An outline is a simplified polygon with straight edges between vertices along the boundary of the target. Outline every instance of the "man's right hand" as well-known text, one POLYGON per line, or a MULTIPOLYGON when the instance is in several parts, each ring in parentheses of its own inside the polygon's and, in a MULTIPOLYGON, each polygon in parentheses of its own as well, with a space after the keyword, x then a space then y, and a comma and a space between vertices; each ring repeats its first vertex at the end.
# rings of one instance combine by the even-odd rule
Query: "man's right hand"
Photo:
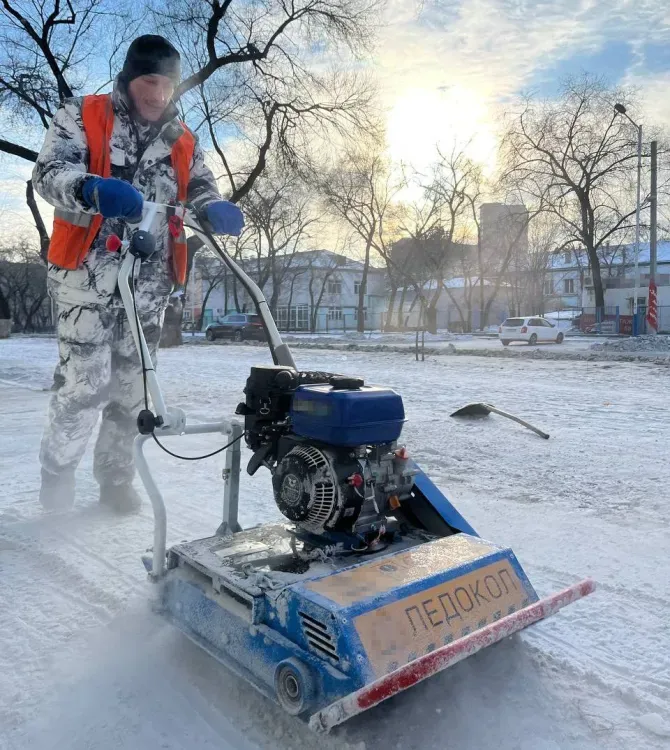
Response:
POLYGON ((114 178, 93 177, 86 180, 82 188, 82 196, 85 202, 105 218, 115 218, 120 217, 130 219, 139 219, 142 213, 143 203, 143 197, 139 191, 127 182, 114 178))

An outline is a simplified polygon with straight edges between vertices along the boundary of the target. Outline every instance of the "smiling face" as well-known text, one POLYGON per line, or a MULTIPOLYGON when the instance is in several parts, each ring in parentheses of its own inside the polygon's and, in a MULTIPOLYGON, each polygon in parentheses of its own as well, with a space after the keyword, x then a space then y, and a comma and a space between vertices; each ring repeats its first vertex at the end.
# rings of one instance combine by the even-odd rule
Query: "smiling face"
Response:
POLYGON ((174 93, 174 85, 171 79, 165 76, 154 74, 156 75, 143 75, 133 79, 128 86, 128 91, 137 112, 141 118, 150 122, 156 122, 160 120, 168 105, 174 93))

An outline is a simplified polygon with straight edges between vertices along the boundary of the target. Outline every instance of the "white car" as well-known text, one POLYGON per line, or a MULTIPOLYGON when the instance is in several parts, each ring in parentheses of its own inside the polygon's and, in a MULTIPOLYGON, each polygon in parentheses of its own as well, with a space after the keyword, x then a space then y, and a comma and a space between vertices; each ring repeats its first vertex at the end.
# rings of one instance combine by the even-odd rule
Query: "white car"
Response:
POLYGON ((499 328, 499 338, 504 346, 514 341, 523 341, 532 346, 544 342, 562 343, 564 339, 564 333, 555 325, 542 317, 519 317, 506 319, 499 328))

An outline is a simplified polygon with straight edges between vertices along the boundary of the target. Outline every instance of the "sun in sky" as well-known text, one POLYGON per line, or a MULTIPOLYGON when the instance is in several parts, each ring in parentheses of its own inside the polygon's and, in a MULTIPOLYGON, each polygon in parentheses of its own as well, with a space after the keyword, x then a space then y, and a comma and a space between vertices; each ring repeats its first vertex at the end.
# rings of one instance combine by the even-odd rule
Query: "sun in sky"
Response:
POLYGON ((457 85, 435 89, 412 87, 396 93, 395 99, 389 110, 387 122, 387 135, 389 154, 393 161, 407 164, 419 171, 426 170, 437 158, 436 146, 440 147, 443 152, 450 152, 454 146, 463 147, 468 155, 490 172, 495 168, 496 142, 495 126, 490 115, 490 108, 483 96, 473 89, 457 85))

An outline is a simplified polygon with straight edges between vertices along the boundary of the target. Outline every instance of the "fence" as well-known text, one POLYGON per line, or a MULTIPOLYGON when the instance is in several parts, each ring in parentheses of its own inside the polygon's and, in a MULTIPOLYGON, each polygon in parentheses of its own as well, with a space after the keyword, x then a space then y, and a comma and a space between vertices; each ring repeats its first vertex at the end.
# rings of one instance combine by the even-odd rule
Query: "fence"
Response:
POLYGON ((633 315, 621 315, 618 305, 617 307, 593 308, 583 308, 579 320, 579 328, 582 333, 609 333, 613 334, 624 333, 629 335, 633 333, 633 315))
MULTIPOLYGON (((596 308, 583 308, 579 321, 579 329, 585 333, 594 333, 632 335, 641 335, 647 332, 646 316, 647 312, 646 306, 639 305, 636 315, 620 315, 618 307, 606 307, 604 313, 599 316, 596 308)), ((658 333, 670 334, 670 306, 658 306, 658 313, 659 326, 658 333)))
MULTIPOLYGON (((334 317, 326 309, 317 311, 316 331, 323 333, 344 333, 358 330, 358 318, 357 311, 343 312, 341 317, 334 317)), ((383 322, 382 312, 374 313, 366 312, 364 319, 363 327, 365 331, 371 331, 380 330, 383 322)))
POLYGON ((659 328, 658 332, 661 333, 670 334, 670 306, 659 306, 658 309, 658 316, 659 328))

